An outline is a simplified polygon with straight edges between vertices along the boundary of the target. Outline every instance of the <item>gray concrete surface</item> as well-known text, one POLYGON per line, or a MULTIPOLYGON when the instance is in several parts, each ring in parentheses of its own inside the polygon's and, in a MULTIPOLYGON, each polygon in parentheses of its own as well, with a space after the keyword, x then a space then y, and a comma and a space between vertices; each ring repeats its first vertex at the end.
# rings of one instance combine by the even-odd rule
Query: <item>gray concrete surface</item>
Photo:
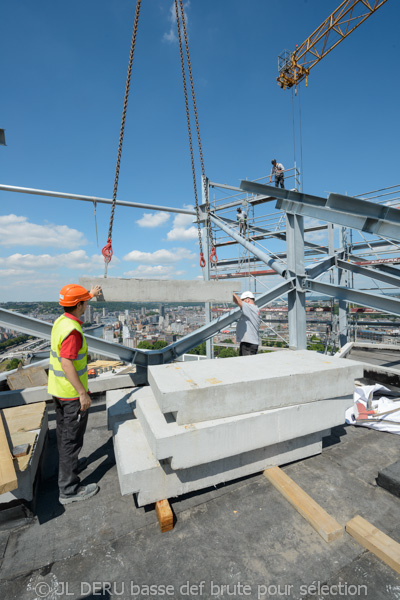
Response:
POLYGON ((170 458, 172 469, 184 469, 230 457, 334 427, 344 422, 345 411, 353 404, 353 396, 348 396, 262 411, 186 425, 178 425, 170 414, 163 415, 153 394, 145 398, 138 398, 135 413, 140 423, 152 452, 158 460, 170 458))
POLYGON ((328 356, 306 350, 260 354, 255 356, 230 358, 222 361, 208 360, 189 364, 174 363, 149 367, 148 371, 149 382, 163 413, 176 412, 176 421, 180 425, 227 417, 274 408, 352 394, 354 389, 354 380, 363 376, 363 365, 354 361, 328 356))
POLYGON ((237 282, 229 281, 167 280, 108 278, 90 277, 79 277, 79 284, 88 289, 96 285, 101 285, 103 296, 98 299, 104 301, 155 302, 164 302, 167 297, 169 302, 232 302, 233 292, 238 290, 237 282))
MULTIPOLYGON (((92 406, 84 450, 91 464, 83 475, 84 482, 98 481, 101 491, 87 502, 62 507, 58 502, 54 416, 50 413, 50 432, 45 472, 39 490, 35 519, 20 528, 0 531, 0 597, 5 600, 32 600, 41 598, 102 599, 118 598, 140 600, 146 598, 201 599, 243 598, 325 600, 366 597, 375 600, 395 600, 399 598, 400 576, 360 546, 348 534, 328 545, 260 474, 173 500, 171 504, 177 520, 173 531, 161 535, 154 510, 136 508, 132 497, 120 494, 111 437, 104 404, 92 406), (315 582, 330 585, 366 585, 368 595, 332 594, 317 595, 306 591, 315 582), (173 585, 173 595, 145 595, 134 586, 173 585), (250 585, 250 595, 220 593, 216 586, 250 585), (188 581, 193 585, 205 582, 202 594, 184 593, 188 581)), ((322 454, 283 467, 284 471, 343 525, 358 513, 400 543, 400 527, 398 523, 400 500, 375 483, 378 471, 399 459, 400 436, 349 426, 339 426, 327 440, 322 454)))

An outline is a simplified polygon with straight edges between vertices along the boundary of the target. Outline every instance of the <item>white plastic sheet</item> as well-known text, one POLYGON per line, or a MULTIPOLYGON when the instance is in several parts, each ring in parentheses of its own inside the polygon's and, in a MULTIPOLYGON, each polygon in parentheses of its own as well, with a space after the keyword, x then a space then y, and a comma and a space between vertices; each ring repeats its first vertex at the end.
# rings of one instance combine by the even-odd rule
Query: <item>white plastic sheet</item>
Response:
POLYGON ((345 419, 347 424, 357 425, 371 428, 377 430, 400 434, 400 400, 396 399, 392 399, 382 396, 376 399, 372 396, 377 392, 384 392, 393 393, 387 388, 379 384, 368 386, 361 386, 356 388, 354 394, 354 405, 345 412, 345 419), (366 410, 368 407, 368 399, 371 395, 371 409, 375 412, 368 421, 359 422, 357 421, 360 411, 356 404, 361 404, 366 410), (381 416, 382 414, 397 409, 397 411, 381 416))

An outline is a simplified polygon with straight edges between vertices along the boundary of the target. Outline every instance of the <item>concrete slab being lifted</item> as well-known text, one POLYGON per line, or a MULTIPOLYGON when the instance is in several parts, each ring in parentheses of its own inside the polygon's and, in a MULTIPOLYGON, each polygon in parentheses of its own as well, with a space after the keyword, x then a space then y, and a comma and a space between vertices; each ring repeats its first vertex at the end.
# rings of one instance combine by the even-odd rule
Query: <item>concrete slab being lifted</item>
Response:
POLYGON ((148 379, 162 413, 173 413, 179 425, 202 422, 206 420, 217 419, 291 405, 305 403, 352 394, 354 389, 354 380, 363 377, 363 364, 354 361, 328 356, 305 350, 299 351, 284 351, 253 356, 185 363, 174 363, 149 367, 148 379))
POLYGON ((322 438, 330 434, 329 430, 319 432, 242 454, 183 470, 173 471, 167 461, 158 461, 154 456, 138 420, 129 420, 114 424, 114 447, 121 491, 122 495, 137 493, 137 504, 143 506, 167 498, 171 498, 190 492, 202 489, 262 471, 269 466, 277 466, 318 454, 322 451, 322 438))
POLYGON ((232 302, 232 295, 238 288, 238 284, 233 281, 219 281, 174 280, 129 279, 116 278, 80 277, 78 282, 89 291, 92 286, 98 285, 102 286, 103 296, 98 300, 111 301, 152 302, 165 302, 166 298, 170 302, 232 302))
POLYGON ((343 423, 345 412, 353 403, 353 396, 322 400, 245 414, 188 425, 178 425, 171 414, 167 415, 162 413, 153 394, 148 394, 145 398, 137 397, 135 414, 140 423, 152 452, 157 460, 170 459, 171 469, 184 469, 230 457, 324 430, 343 423))

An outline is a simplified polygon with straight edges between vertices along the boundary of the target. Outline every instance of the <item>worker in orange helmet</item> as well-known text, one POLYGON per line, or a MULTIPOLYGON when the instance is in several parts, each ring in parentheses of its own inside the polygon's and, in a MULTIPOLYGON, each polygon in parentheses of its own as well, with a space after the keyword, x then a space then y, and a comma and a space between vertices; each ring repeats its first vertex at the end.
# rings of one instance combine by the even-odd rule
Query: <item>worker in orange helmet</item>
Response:
POLYGON ((86 309, 88 301, 93 297, 101 295, 101 286, 95 286, 89 292, 78 284, 68 284, 61 289, 59 296, 59 303, 64 309, 64 313, 54 322, 51 334, 51 346, 48 385, 48 393, 53 396, 56 410, 57 440, 59 455, 59 473, 58 477, 59 493, 59 500, 62 505, 90 498, 96 494, 99 488, 94 483, 81 487, 78 473, 84 469, 88 459, 77 460, 83 445, 83 441, 88 419, 88 410, 92 404, 88 391, 87 354, 87 344, 82 331, 82 321, 80 320, 86 309))

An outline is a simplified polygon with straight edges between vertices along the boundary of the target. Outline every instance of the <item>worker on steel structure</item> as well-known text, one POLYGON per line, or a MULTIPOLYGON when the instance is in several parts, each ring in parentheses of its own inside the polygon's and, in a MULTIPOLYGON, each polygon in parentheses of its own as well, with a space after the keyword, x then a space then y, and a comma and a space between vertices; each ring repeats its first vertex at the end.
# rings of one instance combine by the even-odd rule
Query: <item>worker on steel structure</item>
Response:
POLYGON ((237 220, 239 224, 239 233, 244 236, 245 236, 246 232, 247 222, 247 216, 246 212, 239 207, 238 209, 237 207, 237 220))
POLYGON ((272 166, 269 183, 272 179, 273 174, 275 177, 275 187, 279 187, 279 186, 284 189, 285 188, 284 183, 284 167, 281 163, 277 163, 276 158, 271 161, 272 166))
POLYGON ((87 355, 87 344, 82 331, 82 321, 80 320, 86 309, 88 301, 93 297, 101 294, 101 286, 96 286, 89 292, 78 284, 69 284, 62 288, 59 295, 59 303, 64 309, 64 313, 54 322, 51 334, 51 346, 48 382, 48 393, 53 396, 56 411, 57 437, 59 456, 59 470, 58 479, 60 504, 67 504, 89 498, 95 495, 99 488, 93 483, 81 487, 78 473, 84 469, 88 459, 77 460, 83 445, 83 441, 88 419, 88 411, 91 405, 91 400, 88 390, 87 355))
POLYGON ((233 292, 233 301, 242 309, 242 314, 237 324, 236 331, 236 336, 237 340, 240 344, 239 356, 253 355, 257 354, 259 342, 259 329, 261 320, 260 311, 255 302, 255 297, 251 291, 244 291, 240 298, 233 292))

